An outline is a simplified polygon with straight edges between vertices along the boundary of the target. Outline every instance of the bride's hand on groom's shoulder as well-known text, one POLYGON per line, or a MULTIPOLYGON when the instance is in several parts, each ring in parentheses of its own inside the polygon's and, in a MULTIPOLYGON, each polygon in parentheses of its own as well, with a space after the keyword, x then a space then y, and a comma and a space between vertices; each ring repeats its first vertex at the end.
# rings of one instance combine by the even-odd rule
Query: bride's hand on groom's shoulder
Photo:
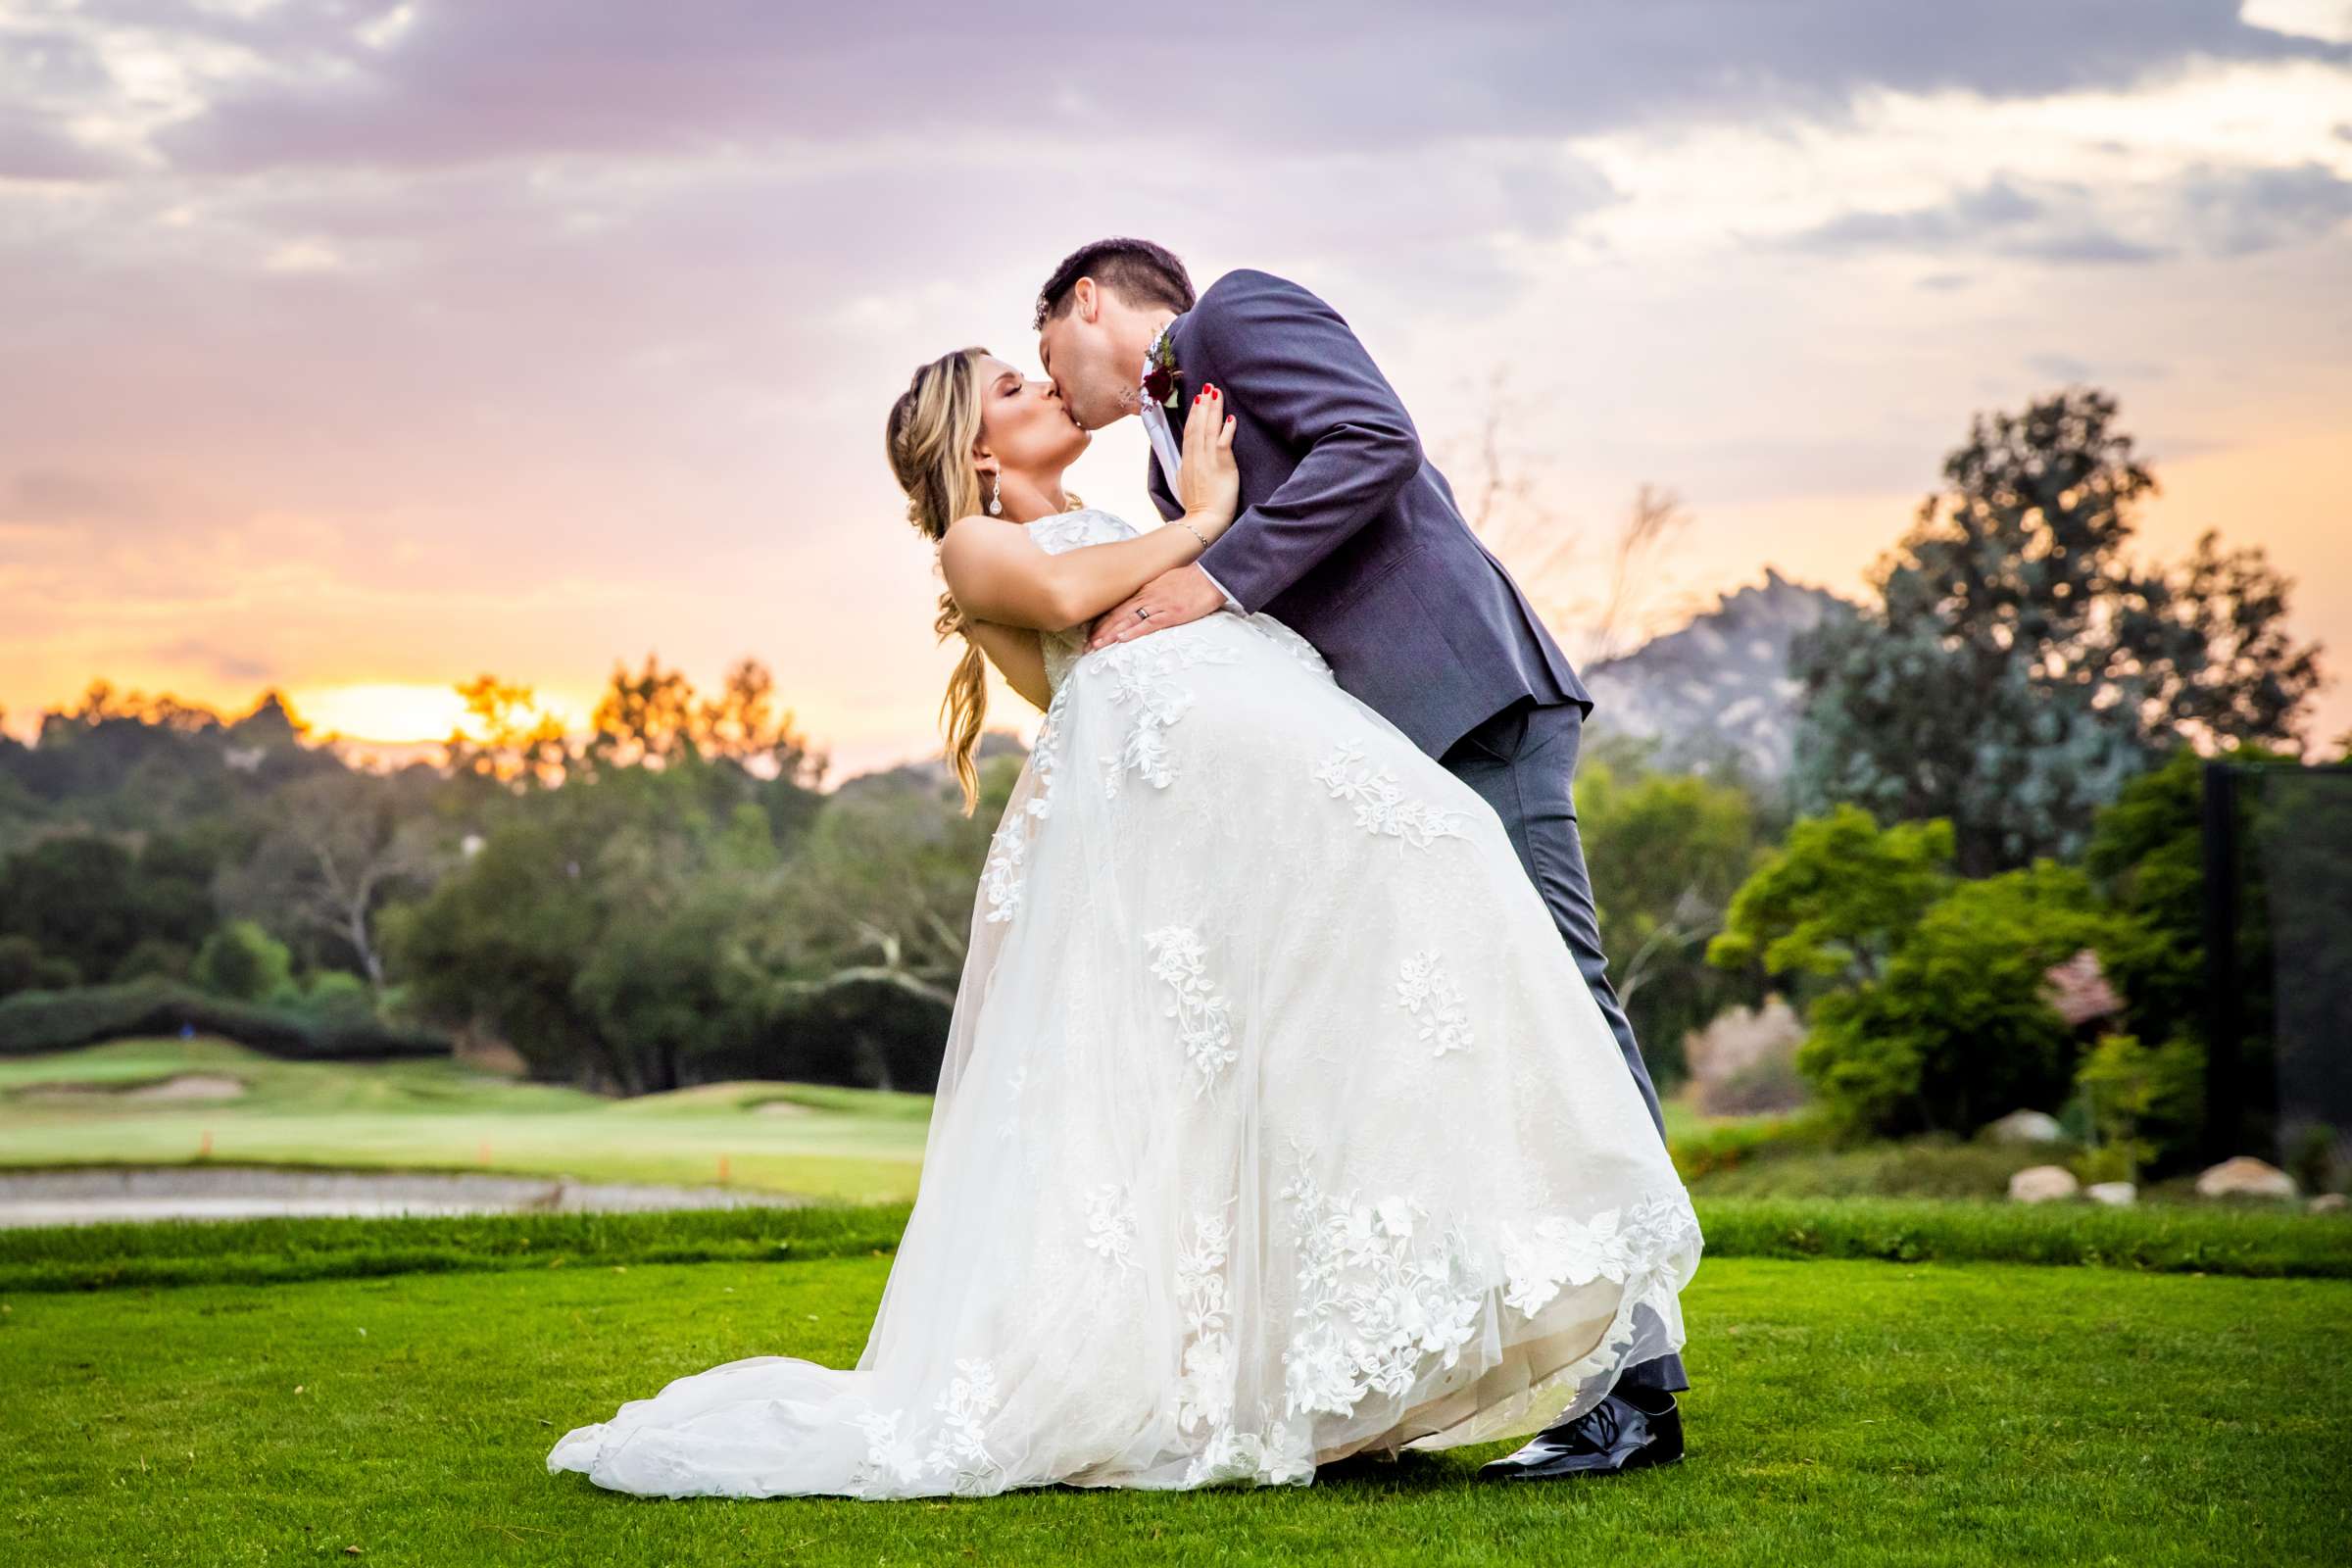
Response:
POLYGON ((1227 409, 1221 389, 1209 383, 1197 396, 1184 429, 1176 495, 1184 511, 1184 520, 1205 541, 1213 541, 1233 521, 1239 506, 1239 470, 1232 450, 1236 421, 1227 409))

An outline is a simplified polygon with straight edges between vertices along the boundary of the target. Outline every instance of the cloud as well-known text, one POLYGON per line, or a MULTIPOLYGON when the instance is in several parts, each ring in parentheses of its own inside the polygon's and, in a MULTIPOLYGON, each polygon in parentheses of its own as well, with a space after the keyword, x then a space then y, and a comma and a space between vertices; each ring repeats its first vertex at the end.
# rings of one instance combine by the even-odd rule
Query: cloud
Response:
POLYGON ((0 498, 0 520, 48 526, 94 522, 145 522, 155 515, 151 500, 141 488, 122 480, 83 473, 51 469, 31 469, 19 472, 0 498))
POLYGON ((1893 211, 1864 210, 1846 213, 1784 237, 1778 243, 1788 250, 1823 255, 1846 255, 1882 250, 1934 254, 1972 252, 2057 261, 2146 261, 2162 253, 2104 229, 2090 217, 2094 193, 2080 184, 2035 183, 2031 191, 2007 177, 1997 176, 1980 185, 1958 191, 1936 203, 1893 211))
POLYGON ((2045 352, 2028 356, 2025 363, 2035 373, 2052 381, 2078 383, 2156 380, 2170 373, 2165 366, 2142 360, 2087 361, 2068 354, 2045 352))
POLYGON ((0 181, 80 181, 101 179, 122 173, 130 167, 122 158, 80 144, 27 112, 23 106, 0 103, 0 181))
POLYGON ((2094 185, 2076 181, 2022 181, 2001 175, 1930 204, 1892 211, 1855 210, 1769 242, 1802 253, 1836 256, 1892 250, 1926 255, 1984 254, 2062 264, 2140 264, 2185 253, 2222 257, 2242 256, 2322 238, 2352 213, 2352 184, 2318 162, 2286 167, 2224 167, 2202 163, 2158 181, 2094 185))
POLYGON ((1645 6, 1462 0, 1434 19, 1424 6, 1318 0, 1268 8, 1226 1, 1183 12, 1106 10, 1083 15, 1034 0, 977 8, 953 0, 894 6, 886 19, 865 8, 706 0, 690 10, 573 0, 432 1, 398 8, 326 0, 194 9, 172 0, 88 0, 38 12, 56 50, 172 59, 185 100, 162 118, 125 100, 122 71, 82 94, 84 112, 118 112, 178 168, 230 172, 305 166, 418 167, 582 154, 660 159, 788 148, 797 141, 1024 133, 1042 142, 1213 147, 1224 153, 1396 147, 1497 132, 1560 136, 1624 126, 1784 116, 1838 121, 1861 92, 1959 90, 2000 99, 2131 84, 2196 61, 2352 60, 2352 45, 2245 23, 2234 0, 2137 0, 2126 14, 2094 0, 1983 0, 1966 7, 1888 6, 1881 0, 1735 0, 1645 6))
POLYGON ((2316 161, 2285 168, 2235 170, 2200 166, 2181 174, 2174 184, 2176 205, 2198 249, 2215 256, 2243 256, 2298 243, 2328 234, 2352 212, 2352 183, 2316 161))

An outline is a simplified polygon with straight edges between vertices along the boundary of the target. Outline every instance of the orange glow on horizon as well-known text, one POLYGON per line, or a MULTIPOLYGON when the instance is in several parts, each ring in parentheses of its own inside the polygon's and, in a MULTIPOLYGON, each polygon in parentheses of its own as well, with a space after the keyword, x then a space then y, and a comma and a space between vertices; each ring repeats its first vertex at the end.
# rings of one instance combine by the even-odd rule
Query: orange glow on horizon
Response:
MULTIPOLYGON (((336 735, 347 741, 399 745, 445 741, 454 730, 477 740, 482 738, 478 721, 466 710, 464 700, 452 685, 398 682, 361 682, 331 686, 291 688, 284 694, 296 716, 309 725, 314 736, 336 735)), ((585 709, 560 695, 535 694, 535 710, 552 715, 570 730, 585 724, 585 709)))

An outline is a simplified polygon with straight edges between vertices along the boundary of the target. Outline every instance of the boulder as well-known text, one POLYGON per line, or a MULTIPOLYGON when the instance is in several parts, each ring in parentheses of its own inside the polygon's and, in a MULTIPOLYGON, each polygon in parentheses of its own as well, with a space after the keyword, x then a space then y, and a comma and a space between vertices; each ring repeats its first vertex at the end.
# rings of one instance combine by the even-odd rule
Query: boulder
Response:
POLYGON ((2005 1144, 2046 1144, 2060 1141, 2064 1135, 2060 1124, 2055 1117, 2039 1110, 2018 1109, 1989 1124, 1984 1131, 1994 1141, 2005 1144))
POLYGON ((2332 1192, 2315 1196, 2308 1201, 2308 1211, 2318 1213, 2343 1211, 2352 1201, 2345 1194, 2332 1192))
POLYGON ((2127 1181, 2110 1181, 2091 1184, 2084 1189, 2085 1196, 2098 1202, 2114 1206, 2128 1206, 2135 1203, 2136 1190, 2134 1183, 2127 1181))
POLYGON ((2252 1156, 2233 1156, 2208 1168, 2196 1179, 2195 1190, 2201 1197, 2216 1198, 2239 1196, 2280 1199, 2292 1199, 2297 1196, 2297 1187, 2292 1177, 2277 1167, 2252 1156))
POLYGON ((2073 1173, 2064 1167, 2056 1165, 2040 1165, 2020 1170, 2011 1177, 2008 1192, 2011 1200, 2023 1202, 2036 1202, 2074 1198, 2080 1193, 2080 1183, 2073 1173))

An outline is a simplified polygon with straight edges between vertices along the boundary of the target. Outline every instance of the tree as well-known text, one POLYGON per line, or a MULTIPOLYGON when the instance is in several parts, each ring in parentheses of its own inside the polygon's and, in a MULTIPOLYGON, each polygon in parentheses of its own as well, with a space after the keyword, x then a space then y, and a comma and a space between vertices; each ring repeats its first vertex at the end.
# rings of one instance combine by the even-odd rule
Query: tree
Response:
POLYGON ((2044 859, 2031 867, 1957 886, 1925 912, 1888 958, 1880 976, 1821 997, 1814 1004, 1796 1063, 1833 1113, 1853 1129, 1893 1136, 1930 1129, 1965 1133, 2018 1106, 2057 1107, 2069 1095, 2081 1049, 2048 998, 2046 971, 2084 949, 2106 948, 2114 928, 2081 870, 2044 859))
POLYGON ((1876 981, 1928 909, 1950 890, 1953 836, 1949 822, 1899 823, 1883 829, 1865 810, 1842 805, 1824 817, 1801 819, 1792 826, 1785 846, 1769 853, 1731 901, 1724 931, 1707 946, 1707 961, 1724 969, 1757 965, 1769 976, 1806 975, 1849 985, 1876 981))
POLYGON ((1598 566, 1584 562, 1584 533, 1555 510, 1540 457, 1507 448, 1503 435, 1506 410, 1516 401, 1509 393, 1507 371, 1491 371, 1484 389, 1486 404, 1477 431, 1446 466, 1464 477, 1457 503, 1468 524, 1498 557, 1508 562, 1534 607, 1583 662, 1597 662, 1625 653, 1664 622, 1688 617, 1696 608, 1691 594, 1666 591, 1665 550, 1693 520, 1673 491, 1642 482, 1598 566), (1589 585, 1605 581, 1605 592, 1593 594, 1589 585))
POLYGON ((294 934, 321 935, 349 953, 371 990, 380 994, 387 978, 375 927, 380 908, 397 894, 428 885, 449 858, 436 845, 437 827, 429 818, 403 814, 400 784, 365 773, 321 772, 282 787, 268 802, 268 826, 250 859, 224 882, 229 906, 294 934))
POLYGON ((1942 490, 1923 500, 1913 527, 1872 578, 1881 603, 1800 639, 1792 661, 1806 687, 1793 781, 1800 810, 1813 814, 1838 802, 1859 805, 1883 819, 1952 821, 1959 868, 1972 877, 2081 850, 2094 810, 2162 754, 2180 744, 2289 743, 2319 677, 2316 646, 2295 647, 2284 631, 2287 585, 2254 549, 2223 554, 2209 532, 2180 570, 2143 569, 2127 559, 2138 504, 2158 486, 2115 424, 2115 400, 2096 389, 2073 389, 2033 403, 2023 415, 1977 416, 1968 442, 1945 460, 1942 490))
MULTIPOLYGON (((2082 862, 2101 894, 2126 920, 2113 949, 2104 956, 2108 975, 2127 1003, 2130 1031, 2141 1040, 2165 1041, 2182 1035, 2201 1040, 2205 1032, 2206 969, 2203 802, 2205 758, 2184 747, 2159 766, 2132 780, 2096 817, 2082 862)), ((2246 857, 2237 940, 2241 969, 2250 979, 2240 992, 2248 1033, 2267 1038, 2271 1031, 2268 925, 2262 858, 2246 857)), ((2231 761, 2289 761, 2283 754, 2249 746, 2225 754, 2231 761)))
MULTIPOLYGON (((103 980, 147 933, 135 856, 124 844, 93 833, 51 837, 10 858, 0 869, 0 933, 29 937, 47 955, 69 961, 85 982, 103 980)), ((154 934, 184 936, 182 931, 154 934)))
POLYGON ((72 960, 45 955, 38 944, 27 935, 0 935, 0 998, 25 991, 69 989, 80 983, 81 975, 72 960))
POLYGON ((508 796, 488 821, 482 845, 418 903, 385 911, 382 936, 416 1011, 448 1027, 483 1027, 514 1046, 540 1078, 589 1080, 635 1094, 672 1089, 689 1080, 696 1057, 742 1047, 763 1026, 767 999, 755 935, 785 898, 786 866, 765 811, 757 800, 726 801, 734 788, 718 766, 683 751, 669 767, 611 764, 576 772, 559 787, 508 796))
POLYGON ((1732 999, 1736 986, 1702 961, 1705 944, 1721 930, 1731 897, 1754 865, 1758 853, 1756 808, 1744 790, 1696 776, 1655 772, 1595 760, 1580 764, 1575 783, 1578 821, 1592 874, 1603 950, 1611 956, 1611 981, 1644 1047, 1653 1075, 1667 1081, 1681 1072, 1680 1045, 1685 1032, 1701 1026, 1732 999))

